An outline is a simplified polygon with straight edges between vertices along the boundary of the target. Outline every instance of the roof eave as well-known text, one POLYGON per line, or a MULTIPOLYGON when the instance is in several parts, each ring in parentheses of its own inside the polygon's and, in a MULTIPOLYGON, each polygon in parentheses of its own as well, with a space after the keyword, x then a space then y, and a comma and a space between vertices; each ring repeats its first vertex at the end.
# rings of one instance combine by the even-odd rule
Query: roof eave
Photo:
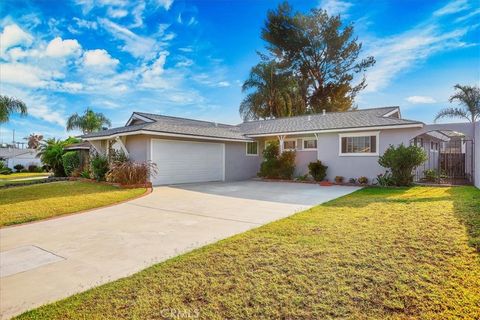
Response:
POLYGON ((288 135, 309 134, 320 133, 343 132, 361 131, 372 130, 386 130, 391 129, 410 128, 414 128, 416 127, 421 128, 425 125, 419 121, 418 123, 404 124, 390 125, 376 126, 354 127, 344 128, 322 129, 318 129, 302 131, 277 132, 272 133, 250 134, 245 134, 245 136, 253 138, 256 137, 263 137, 283 135, 288 135))
POLYGON ((141 130, 136 130, 132 131, 124 132, 108 135, 104 135, 92 137, 84 137, 83 139, 88 141, 92 141, 110 139, 122 136, 135 135, 145 134, 146 135, 153 135, 171 137, 180 137, 197 139, 202 140, 230 141, 237 142, 249 142, 253 140, 245 136, 245 139, 241 139, 225 137, 219 137, 203 135, 185 134, 169 132, 148 130, 144 129, 139 129, 141 130))

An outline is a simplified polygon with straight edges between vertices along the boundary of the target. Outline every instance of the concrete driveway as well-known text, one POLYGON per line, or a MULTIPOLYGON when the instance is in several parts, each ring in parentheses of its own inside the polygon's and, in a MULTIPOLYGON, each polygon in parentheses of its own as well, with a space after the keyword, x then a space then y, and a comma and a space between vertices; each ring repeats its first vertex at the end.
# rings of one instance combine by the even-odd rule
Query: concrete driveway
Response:
POLYGON ((321 187, 317 185, 251 181, 229 183, 208 183, 156 188, 150 195, 122 204, 89 212, 0 230, 0 311, 3 318, 7 318, 38 306, 64 298, 92 287, 130 275, 153 264, 202 246, 306 209, 316 204, 327 201, 352 192, 358 189, 354 187, 321 187))

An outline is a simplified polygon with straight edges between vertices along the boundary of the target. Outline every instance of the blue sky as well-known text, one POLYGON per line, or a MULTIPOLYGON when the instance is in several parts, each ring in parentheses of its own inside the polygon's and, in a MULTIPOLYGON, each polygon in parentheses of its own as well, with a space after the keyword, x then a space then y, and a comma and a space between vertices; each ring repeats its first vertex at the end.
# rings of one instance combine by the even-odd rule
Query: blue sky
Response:
MULTIPOLYGON (((0 93, 23 99, 29 107, 29 116, 25 118, 13 117, 9 123, 1 127, 0 142, 10 142, 12 129, 16 130, 17 140, 31 133, 60 137, 77 134, 64 129, 66 118, 74 112, 82 113, 86 106, 103 113, 112 120, 114 127, 123 125, 133 110, 231 123, 241 123, 238 108, 242 97, 241 86, 252 66, 258 62, 256 51, 265 51, 260 34, 268 9, 275 8, 280 1, 246 0, 242 1, 224 0, 178 1, 174 0, 149 0, 143 1, 107 0, 39 1, 5 0, 0 3, 0 93)), ((357 97, 358 108, 392 105, 401 105, 403 117, 430 123, 439 108, 446 106, 454 84, 480 84, 480 1, 386 1, 319 0, 315 1, 290 1, 294 8, 302 12, 314 7, 323 8, 332 14, 340 14, 345 21, 354 23, 357 37, 363 44, 363 55, 373 55, 378 63, 366 73, 368 87, 357 97)))

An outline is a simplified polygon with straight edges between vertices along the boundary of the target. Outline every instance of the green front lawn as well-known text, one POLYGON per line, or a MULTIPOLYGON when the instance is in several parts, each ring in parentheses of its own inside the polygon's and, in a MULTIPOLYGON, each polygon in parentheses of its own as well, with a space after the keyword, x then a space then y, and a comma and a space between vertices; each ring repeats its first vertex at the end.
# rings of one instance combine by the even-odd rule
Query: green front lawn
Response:
POLYGON ((22 179, 19 178, 11 180, 1 180, 0 178, 0 187, 7 185, 24 184, 34 183, 39 181, 41 180, 45 180, 49 177, 45 176, 44 178, 36 178, 26 179, 28 178, 22 179))
POLYGON ((0 181, 3 180, 12 180, 25 178, 42 177, 42 176, 47 177, 51 174, 50 173, 44 172, 39 173, 35 172, 22 172, 20 173, 14 173, 6 175, 4 174, 0 174, 0 181))
POLYGON ((121 189, 112 186, 86 182, 80 182, 66 181, 11 188, 7 189, 0 189, 0 226, 3 226, 33 221, 94 208, 112 204, 138 196, 145 192, 145 188, 129 189, 121 189))
POLYGON ((480 213, 480 191, 472 187, 442 188, 417 187, 409 189, 365 189, 279 221, 230 238, 156 265, 134 275, 93 289, 24 314, 20 319, 149 319, 176 318, 171 314, 198 315, 202 319, 428 319, 477 319, 480 314, 480 261, 478 252, 467 242, 479 233, 478 217, 480 213))

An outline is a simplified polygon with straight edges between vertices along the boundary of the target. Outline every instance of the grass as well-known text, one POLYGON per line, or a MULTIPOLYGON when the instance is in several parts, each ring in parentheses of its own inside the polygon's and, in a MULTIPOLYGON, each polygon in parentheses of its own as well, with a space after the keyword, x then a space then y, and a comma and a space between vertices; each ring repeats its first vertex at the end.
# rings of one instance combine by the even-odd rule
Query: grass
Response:
POLYGON ((0 180, 0 187, 1 187, 8 184, 8 185, 21 184, 27 184, 37 182, 40 180, 45 180, 48 178, 46 175, 44 179, 35 178, 29 179, 21 179, 5 180, 0 180))
POLYGON ((50 175, 49 173, 43 172, 37 173, 39 172, 22 172, 20 173, 14 173, 6 175, 4 174, 0 174, 0 181, 3 180, 12 180, 25 178, 36 177, 44 176, 46 177, 50 175))
POLYGON ((198 316, 203 319, 477 319, 480 312, 480 258, 474 248, 468 245, 469 238, 477 232, 478 225, 469 223, 480 214, 480 191, 471 187, 447 188, 416 187, 409 189, 365 189, 287 218, 213 244, 158 264, 133 275, 23 314, 18 319, 150 319, 173 318, 178 314, 198 316))
POLYGON ((78 182, 68 181, 33 185, 0 190, 0 226, 4 226, 38 220, 94 208, 111 204, 141 195, 145 192, 145 188, 131 189, 121 189, 112 186, 86 182, 78 182))

